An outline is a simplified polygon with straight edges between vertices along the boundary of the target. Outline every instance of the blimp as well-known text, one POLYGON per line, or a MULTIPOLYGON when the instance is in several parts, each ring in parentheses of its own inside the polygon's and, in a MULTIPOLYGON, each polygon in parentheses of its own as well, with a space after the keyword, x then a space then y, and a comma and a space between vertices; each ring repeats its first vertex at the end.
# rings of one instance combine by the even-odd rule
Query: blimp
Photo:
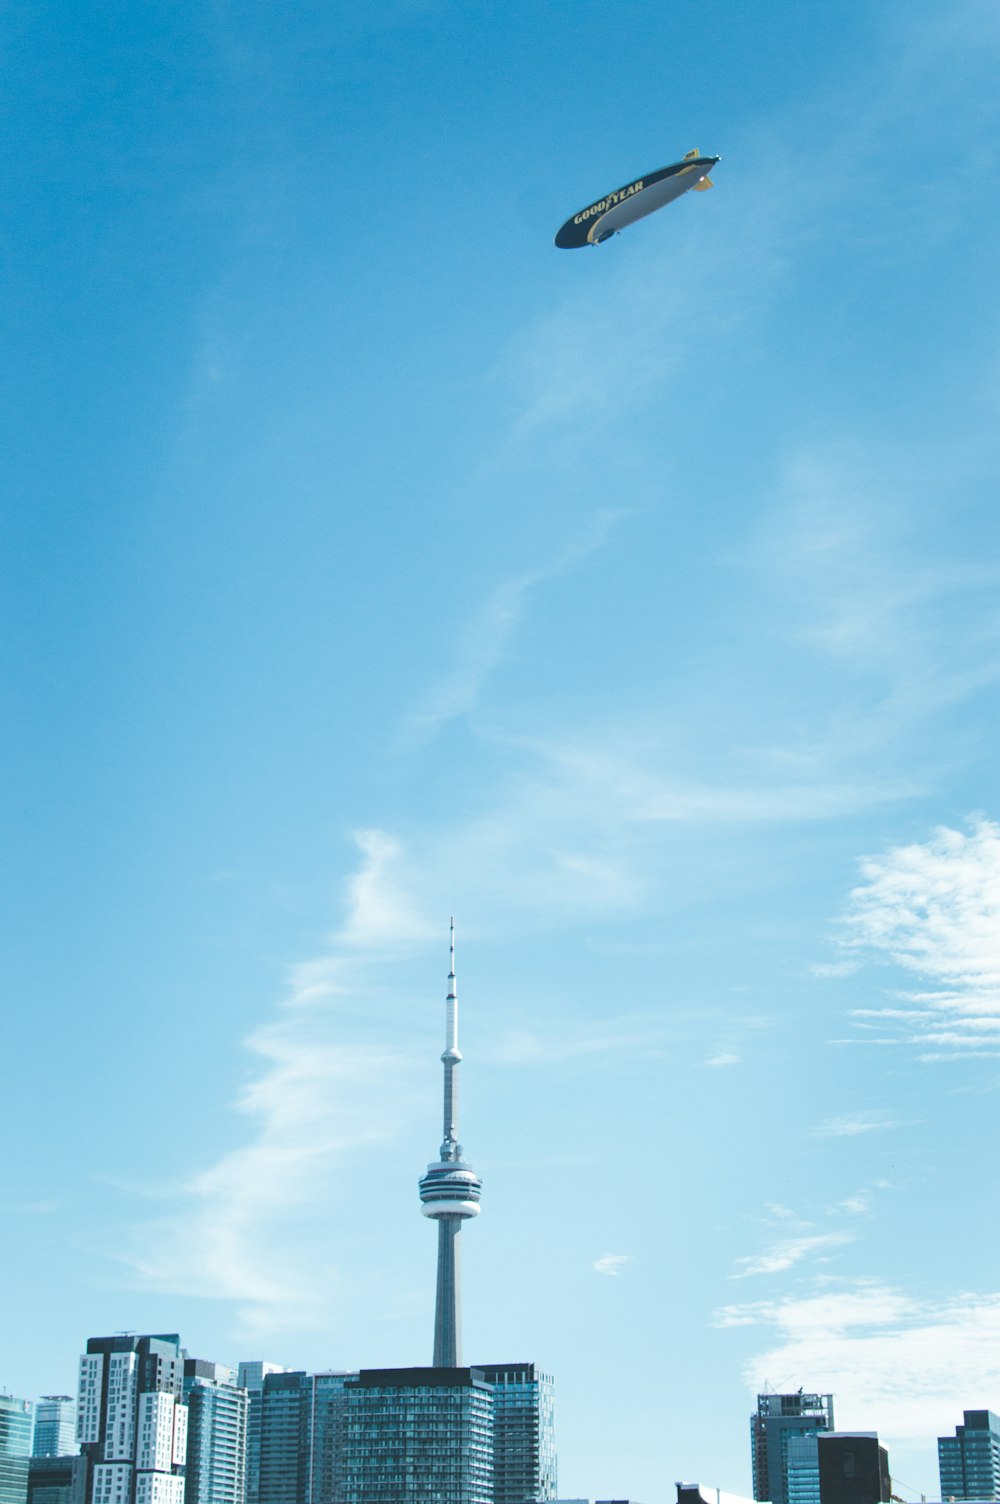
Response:
POLYGON ((721 158, 717 156, 703 156, 694 148, 681 160, 634 180, 586 207, 563 224, 555 238, 556 247, 567 249, 599 244, 629 225, 663 207, 691 189, 704 190, 713 186, 708 174, 721 158))

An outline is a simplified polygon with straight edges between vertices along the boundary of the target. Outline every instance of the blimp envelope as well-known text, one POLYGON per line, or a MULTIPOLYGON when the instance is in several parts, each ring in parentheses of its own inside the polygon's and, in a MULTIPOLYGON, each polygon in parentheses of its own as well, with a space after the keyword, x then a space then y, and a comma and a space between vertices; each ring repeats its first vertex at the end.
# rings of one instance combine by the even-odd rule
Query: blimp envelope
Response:
POLYGON ((682 160, 634 180, 585 208, 565 222, 555 237, 555 245, 560 248, 574 248, 603 241, 626 226, 662 207, 693 188, 702 189, 712 186, 707 173, 721 160, 716 156, 703 156, 693 150, 682 160))

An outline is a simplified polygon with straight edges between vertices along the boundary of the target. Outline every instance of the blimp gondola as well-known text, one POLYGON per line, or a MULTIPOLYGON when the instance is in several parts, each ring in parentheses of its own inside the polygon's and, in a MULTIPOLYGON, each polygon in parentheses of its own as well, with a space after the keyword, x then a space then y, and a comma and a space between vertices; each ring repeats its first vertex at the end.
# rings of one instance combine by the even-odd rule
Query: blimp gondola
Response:
POLYGON ((588 206, 565 222, 555 237, 555 246, 567 249, 601 243, 627 226, 672 202, 690 189, 704 190, 713 186, 708 174, 720 159, 716 156, 703 156, 695 148, 681 160, 630 182, 588 206))

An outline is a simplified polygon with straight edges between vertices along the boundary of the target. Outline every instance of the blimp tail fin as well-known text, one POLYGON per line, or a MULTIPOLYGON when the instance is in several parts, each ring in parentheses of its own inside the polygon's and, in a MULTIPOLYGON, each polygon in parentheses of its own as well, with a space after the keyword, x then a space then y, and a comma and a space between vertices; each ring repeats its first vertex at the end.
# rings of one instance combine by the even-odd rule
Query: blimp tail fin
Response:
POLYGON ((683 160, 697 159, 700 154, 699 149, 695 148, 685 154, 683 160))
POLYGON ((713 187, 714 186, 710 178, 705 176, 693 185, 693 188, 697 191, 703 191, 713 187))

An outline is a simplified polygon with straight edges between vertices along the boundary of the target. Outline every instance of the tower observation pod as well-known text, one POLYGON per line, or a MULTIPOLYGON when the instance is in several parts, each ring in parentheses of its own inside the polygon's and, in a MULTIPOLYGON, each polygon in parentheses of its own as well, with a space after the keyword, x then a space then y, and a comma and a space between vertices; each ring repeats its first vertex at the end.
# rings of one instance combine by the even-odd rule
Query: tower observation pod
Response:
POLYGON ((454 941, 454 923, 452 919, 450 933, 450 965, 446 1006, 446 1045, 441 1057, 444 1069, 443 1139, 438 1162, 430 1163, 419 1183, 422 1214, 438 1222, 438 1255, 433 1367, 461 1367, 460 1232, 463 1219, 478 1216, 482 1184, 478 1176, 462 1159, 462 1148, 458 1140, 457 1068, 463 1056, 459 1050, 454 941))

